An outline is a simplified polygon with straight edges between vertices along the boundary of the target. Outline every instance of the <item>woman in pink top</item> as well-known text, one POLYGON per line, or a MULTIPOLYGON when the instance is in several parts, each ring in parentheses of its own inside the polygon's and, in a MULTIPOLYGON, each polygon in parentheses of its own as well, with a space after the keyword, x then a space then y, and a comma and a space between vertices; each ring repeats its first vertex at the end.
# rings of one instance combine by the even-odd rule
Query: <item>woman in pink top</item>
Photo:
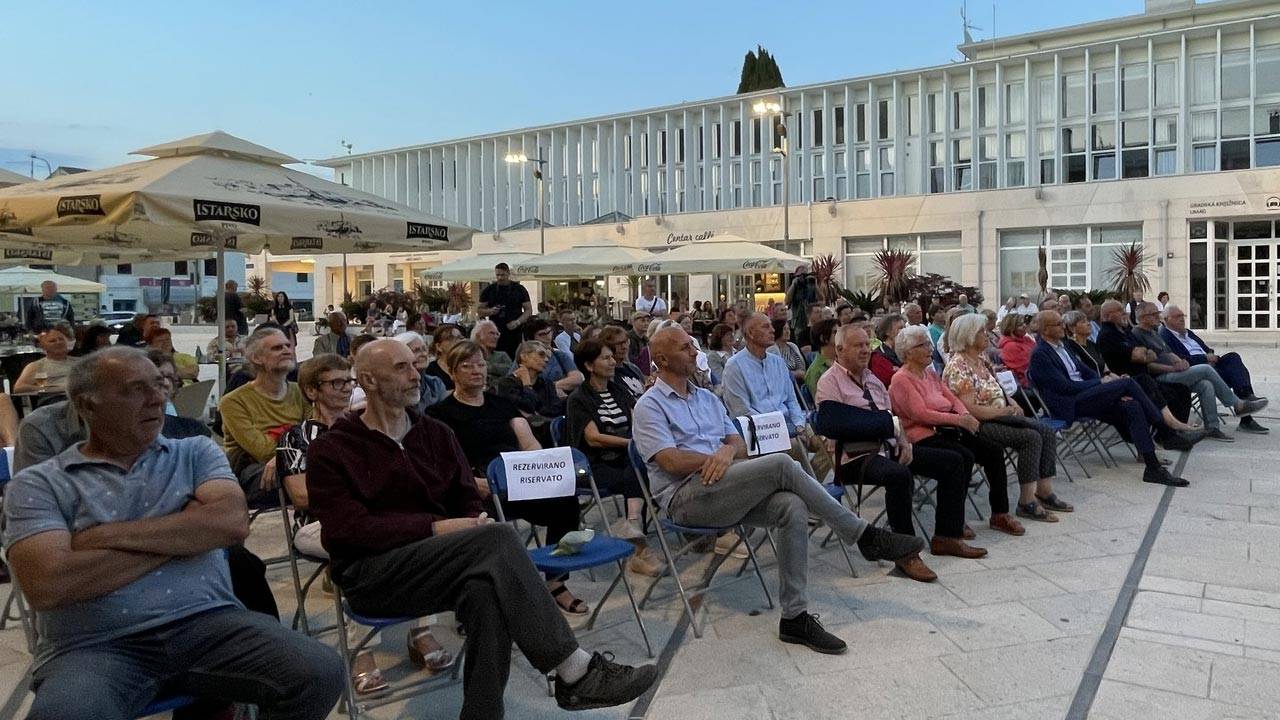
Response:
POLYGON ((909 441, 917 445, 957 451, 965 458, 967 476, 971 476, 973 463, 981 464, 989 485, 989 497, 992 514, 989 523, 991 528, 1013 535, 1025 534, 1023 526, 1009 514, 1007 491, 1007 472, 1002 448, 977 437, 980 423, 945 385, 940 377, 929 369, 933 352, 924 328, 908 327, 899 332, 896 344, 898 353, 904 364, 895 374, 889 390, 894 412, 901 420, 909 441))
POLYGON ((1013 313, 1009 313, 999 324, 1001 334, 998 344, 1002 364, 1014 373, 1019 385, 1026 386, 1026 372, 1028 368, 1031 354, 1035 348, 1035 340, 1026 334, 1025 316, 1013 313))

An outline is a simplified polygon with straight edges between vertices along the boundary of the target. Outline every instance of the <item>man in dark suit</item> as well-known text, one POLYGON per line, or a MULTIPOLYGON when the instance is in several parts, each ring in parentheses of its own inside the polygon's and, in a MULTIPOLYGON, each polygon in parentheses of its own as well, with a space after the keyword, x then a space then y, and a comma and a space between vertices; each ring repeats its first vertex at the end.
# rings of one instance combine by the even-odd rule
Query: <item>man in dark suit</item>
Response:
MULTIPOLYGON (((1211 364, 1221 377, 1242 400, 1250 401, 1263 399, 1256 396, 1251 381, 1251 374, 1239 355, 1234 352, 1219 356, 1195 333, 1187 328, 1187 316, 1177 305, 1168 305, 1165 310, 1165 325, 1158 332, 1172 352, 1193 366, 1204 364, 1211 364)), ((1262 426, 1250 415, 1245 415, 1240 418, 1238 430, 1251 433, 1262 434, 1269 432, 1268 428, 1262 426)))
POLYGON ((1063 343, 1065 329, 1059 312, 1048 310, 1035 315, 1034 328, 1039 338, 1032 354, 1028 374, 1038 389, 1054 418, 1073 423, 1078 417, 1093 418, 1126 430, 1130 439, 1139 451, 1145 465, 1142 481, 1182 487, 1189 485, 1187 480, 1173 476, 1164 468, 1155 452, 1152 435, 1154 429, 1166 450, 1188 450, 1204 435, 1176 433, 1166 425, 1159 411, 1132 379, 1116 376, 1101 377, 1090 367, 1077 364, 1063 343))
MULTIPOLYGON (((1157 407, 1168 408, 1175 418, 1184 423, 1189 420, 1192 408, 1192 393, 1189 388, 1174 384, 1160 384, 1152 372, 1160 367, 1157 354, 1152 350, 1142 345, 1131 331, 1129 317, 1121 303, 1115 300, 1107 300, 1100 307, 1098 328, 1096 342, 1108 368, 1116 373, 1129 376, 1138 384, 1157 407)), ((1162 368, 1167 371, 1173 368, 1162 368)))

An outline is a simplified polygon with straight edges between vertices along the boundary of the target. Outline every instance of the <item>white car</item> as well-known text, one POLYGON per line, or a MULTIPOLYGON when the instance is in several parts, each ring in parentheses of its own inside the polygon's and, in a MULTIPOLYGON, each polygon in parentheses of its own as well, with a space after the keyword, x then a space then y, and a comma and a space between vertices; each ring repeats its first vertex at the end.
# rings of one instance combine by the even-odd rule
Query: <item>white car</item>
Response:
POLYGON ((113 330, 118 332, 124 325, 132 321, 136 314, 134 311, 111 311, 100 313, 98 317, 94 318, 89 322, 101 321, 113 330))

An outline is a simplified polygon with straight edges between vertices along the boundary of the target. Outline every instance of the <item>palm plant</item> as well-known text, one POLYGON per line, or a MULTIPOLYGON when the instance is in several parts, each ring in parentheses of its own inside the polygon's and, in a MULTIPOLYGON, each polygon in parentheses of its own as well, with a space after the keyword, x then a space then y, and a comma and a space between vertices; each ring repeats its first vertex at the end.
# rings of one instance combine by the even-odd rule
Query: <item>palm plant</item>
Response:
POLYGON ((880 274, 876 287, 885 303, 899 303, 908 299, 909 289, 908 279, 911 274, 911 267, 915 259, 912 251, 897 249, 878 251, 872 259, 880 274))
POLYGON ((823 304, 832 304, 839 294, 840 286, 837 280, 842 263, 835 255, 829 253, 816 256, 811 264, 811 271, 814 278, 819 299, 823 304))
POLYGON ((458 313, 464 312, 471 306, 472 298, 471 299, 470 283, 462 282, 453 282, 448 285, 447 292, 448 300, 447 307, 451 312, 458 313))
POLYGON ((1145 255, 1143 247, 1140 243, 1134 242, 1127 246, 1114 249, 1112 256, 1112 264, 1107 273, 1113 290, 1123 298, 1130 299, 1140 293, 1145 294, 1149 292, 1151 287, 1150 280, 1145 271, 1145 255))

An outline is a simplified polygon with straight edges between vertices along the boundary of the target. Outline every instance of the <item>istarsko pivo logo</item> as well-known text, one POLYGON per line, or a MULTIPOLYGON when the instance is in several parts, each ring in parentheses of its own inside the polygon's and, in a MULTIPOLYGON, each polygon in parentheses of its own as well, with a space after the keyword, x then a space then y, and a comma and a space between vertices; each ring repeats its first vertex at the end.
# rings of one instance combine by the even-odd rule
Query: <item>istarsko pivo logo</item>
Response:
POLYGON ((422 239, 448 241, 448 230, 447 226, 425 223, 407 222, 407 226, 406 239, 422 239))
POLYGON ((7 248, 3 250, 3 259, 27 259, 52 261, 52 250, 31 248, 29 249, 7 248))
POLYGON ((195 221, 217 221, 232 222, 260 226, 261 214, 260 206, 256 205, 230 202, 193 199, 193 213, 195 221))
POLYGON ((101 195, 91 195, 69 196, 59 198, 56 209, 58 217, 77 216, 101 216, 105 215, 101 202, 101 195))

